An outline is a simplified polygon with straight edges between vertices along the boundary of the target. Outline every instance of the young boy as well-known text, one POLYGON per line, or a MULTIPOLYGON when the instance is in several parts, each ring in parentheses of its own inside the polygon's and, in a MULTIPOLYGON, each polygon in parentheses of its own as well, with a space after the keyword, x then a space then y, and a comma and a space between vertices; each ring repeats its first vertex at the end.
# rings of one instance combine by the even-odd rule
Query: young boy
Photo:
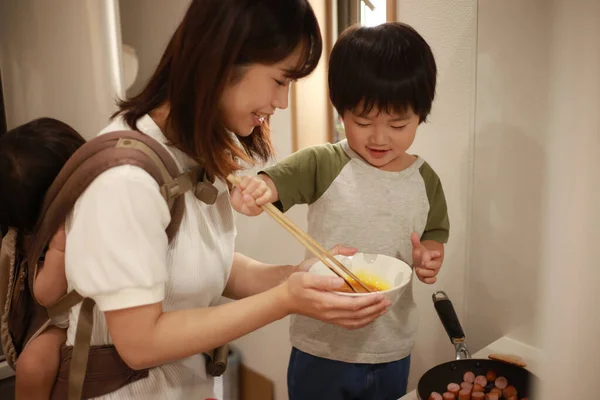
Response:
MULTIPOLYGON (((16 229, 18 242, 22 243, 31 234, 39 217, 42 204, 46 192, 68 159, 86 140, 64 122, 49 118, 40 118, 13 129, 0 137, 0 220, 0 227, 16 229)), ((17 359, 15 394, 17 400, 48 400, 55 382, 60 360, 60 346, 65 343, 67 321, 61 321, 47 329, 25 347, 17 359)), ((50 306, 67 292, 67 284, 65 276, 65 232, 61 229, 53 237, 44 256, 44 261, 34 281, 34 294, 38 302, 43 306, 50 306)))
MULTIPOLYGON (((257 183, 258 178, 246 179, 234 196, 246 194, 244 201, 251 203, 249 196, 258 199, 270 190, 270 200, 285 212, 296 204, 308 203, 308 233, 326 248, 340 242, 364 252, 394 256, 413 266, 419 280, 429 284, 434 283, 443 260, 444 246, 449 236, 449 223, 445 198, 440 180, 431 167, 420 157, 407 153, 415 138, 417 128, 429 115, 435 92, 437 70, 433 54, 424 39, 410 26, 399 23, 388 23, 375 27, 353 27, 342 34, 332 50, 329 68, 330 99, 343 120, 347 139, 335 144, 316 146, 301 150, 262 172, 259 176, 266 184, 257 183)), ((417 324, 417 316, 411 285, 386 313, 369 326, 351 331, 302 316, 293 316, 291 324, 292 352, 288 370, 289 400, 341 399, 396 400, 405 394, 417 324)), ((240 212, 256 214, 256 208, 249 206, 240 212)))

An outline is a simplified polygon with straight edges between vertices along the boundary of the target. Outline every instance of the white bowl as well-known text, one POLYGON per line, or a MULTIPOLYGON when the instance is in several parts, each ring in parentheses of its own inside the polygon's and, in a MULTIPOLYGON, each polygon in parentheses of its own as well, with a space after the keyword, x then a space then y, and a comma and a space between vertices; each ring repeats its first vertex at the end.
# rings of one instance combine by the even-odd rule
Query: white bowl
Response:
MULTIPOLYGON (((378 292, 393 302, 403 293, 410 282, 412 278, 412 270, 410 266, 404 262, 396 258, 383 255, 357 253, 349 257, 339 255, 335 257, 347 268, 355 274, 361 270, 374 275, 384 280, 391 285, 390 289, 378 292)), ((319 275, 330 276, 336 276, 336 274, 319 261, 310 268, 309 272, 319 275)), ((334 292, 341 295, 355 297, 367 296, 374 293, 358 293, 334 292)))

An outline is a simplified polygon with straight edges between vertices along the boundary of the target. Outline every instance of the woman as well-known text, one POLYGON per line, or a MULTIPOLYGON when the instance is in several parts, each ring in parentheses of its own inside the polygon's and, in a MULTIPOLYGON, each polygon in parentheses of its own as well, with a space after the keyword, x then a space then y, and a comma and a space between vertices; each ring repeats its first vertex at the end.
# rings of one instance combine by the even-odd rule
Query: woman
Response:
MULTIPOLYGON (((377 294, 359 299, 339 296, 326 292, 340 286, 340 280, 314 276, 305 272, 308 262, 295 266, 273 266, 264 264, 234 252, 235 229, 229 194, 223 178, 240 167, 234 158, 266 160, 271 153, 267 118, 278 108, 286 108, 290 82, 313 72, 321 53, 321 41, 317 20, 307 0, 194 0, 167 47, 156 71, 140 95, 120 103, 120 111, 104 132, 134 128, 165 143, 183 171, 202 163, 219 192, 215 204, 200 203, 190 192, 185 197, 186 212, 176 239, 168 246, 165 230, 171 216, 154 180, 142 170, 132 166, 116 167, 100 175, 79 199, 67 226, 66 273, 70 287, 97 303, 92 345, 113 343, 126 363, 135 369, 152 368, 148 376, 102 398, 109 399, 203 399, 213 396, 213 382, 206 376, 204 358, 199 354, 220 346, 289 314, 298 313, 350 328, 365 326, 383 313, 389 303, 377 294), (222 305, 214 306, 222 295, 241 300, 222 305)), ((72 309, 67 344, 73 344, 79 309, 72 309)))

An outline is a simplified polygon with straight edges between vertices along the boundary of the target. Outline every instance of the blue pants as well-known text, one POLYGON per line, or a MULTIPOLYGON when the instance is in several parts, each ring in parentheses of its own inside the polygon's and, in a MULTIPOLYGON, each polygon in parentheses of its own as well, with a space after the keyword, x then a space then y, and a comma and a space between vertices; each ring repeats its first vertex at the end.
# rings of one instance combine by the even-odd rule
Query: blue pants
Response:
POLYGON ((312 356, 293 347, 288 368, 288 388, 289 400, 396 400, 406 394, 410 363, 410 356, 398 361, 379 364, 351 364, 312 356))

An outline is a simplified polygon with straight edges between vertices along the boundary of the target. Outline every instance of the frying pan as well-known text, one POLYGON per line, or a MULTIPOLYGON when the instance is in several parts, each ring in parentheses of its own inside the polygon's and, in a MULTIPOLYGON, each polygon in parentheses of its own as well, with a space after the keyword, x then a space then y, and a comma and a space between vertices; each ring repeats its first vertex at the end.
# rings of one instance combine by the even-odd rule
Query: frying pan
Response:
MULTIPOLYGON (((439 317, 456 351, 456 359, 439 365, 426 372, 420 379, 418 384, 417 393, 419 400, 428 400, 432 391, 442 394, 447 391, 447 384, 452 383, 462 383, 464 372, 471 371, 476 375, 485 375, 487 371, 492 370, 496 372, 498 376, 503 376, 508 379, 508 384, 514 386, 518 392, 518 398, 527 397, 531 400, 536 400, 532 395, 532 389, 536 383, 538 378, 526 369, 515 365, 499 361, 487 359, 473 359, 467 349, 466 338, 451 301, 444 291, 433 293, 433 303, 439 317)), ((486 393, 492 387, 493 383, 486 388, 486 393)))

